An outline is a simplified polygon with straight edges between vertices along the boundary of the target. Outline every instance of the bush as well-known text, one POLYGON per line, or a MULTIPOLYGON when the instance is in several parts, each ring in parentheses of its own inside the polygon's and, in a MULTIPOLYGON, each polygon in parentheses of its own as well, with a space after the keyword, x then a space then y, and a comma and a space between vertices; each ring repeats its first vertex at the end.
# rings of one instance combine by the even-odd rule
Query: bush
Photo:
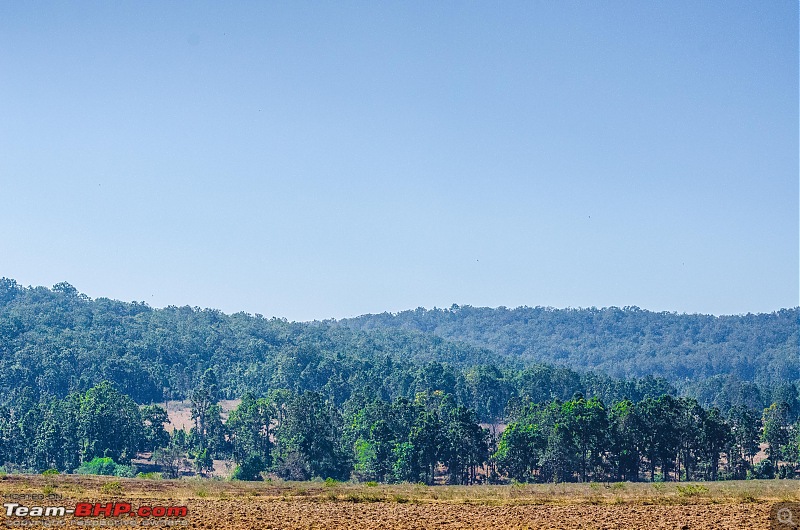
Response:
POLYGON ((123 477, 133 477, 136 475, 135 470, 132 466, 127 466, 115 463, 110 457, 94 457, 91 461, 82 463, 75 471, 76 474, 91 475, 99 475, 123 477))
POLYGON ((753 479, 771 479, 775 478, 775 470, 773 465, 770 460, 764 460, 753 466, 752 472, 748 476, 753 479))
POLYGON ((260 473, 265 470, 265 464, 259 455, 250 455, 239 465, 236 466, 231 477, 232 480, 253 481, 258 481, 263 480, 260 473))
POLYGON ((119 481, 114 481, 103 484, 101 488, 101 492, 105 494, 115 495, 119 495, 123 490, 122 486, 119 481))
POLYGON ((308 480, 312 476, 309 463, 303 455, 296 451, 291 451, 277 461, 275 468, 275 473, 281 478, 285 480, 301 481, 308 480))
POLYGON ((50 468, 52 469, 48 469, 43 472, 42 473, 43 476, 51 476, 58 475, 60 474, 58 470, 56 469, 50 468))
POLYGON ((781 479, 793 479, 795 474, 793 467, 789 465, 781 465, 783 466, 778 466, 777 471, 777 477, 781 479))
POLYGON ((677 490, 679 495, 685 497, 690 497, 708 493, 709 489, 705 486, 697 484, 688 484, 684 486, 678 485, 677 490))

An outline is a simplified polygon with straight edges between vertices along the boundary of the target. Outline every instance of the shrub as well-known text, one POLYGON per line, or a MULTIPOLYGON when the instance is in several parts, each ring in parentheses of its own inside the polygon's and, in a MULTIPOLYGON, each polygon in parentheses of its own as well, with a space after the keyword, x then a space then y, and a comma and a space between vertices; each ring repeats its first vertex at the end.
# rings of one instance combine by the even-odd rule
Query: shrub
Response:
POLYGON ((119 481, 114 481, 103 484, 101 488, 101 492, 107 494, 120 494, 123 490, 122 486, 119 481))
POLYGON ((775 470, 773 465, 770 460, 764 460, 754 465, 751 472, 748 476, 753 479, 771 479, 775 478, 775 470))
POLYGON ((115 463, 110 457, 94 457, 91 461, 82 463, 75 471, 76 474, 91 475, 100 475, 124 477, 134 477, 136 473, 132 466, 127 466, 115 463))
POLYGON ((778 466, 777 471, 777 477, 781 479, 790 479, 794 478, 795 473, 793 467, 789 465, 781 465, 783 466, 778 466))
POLYGON ((250 455, 239 465, 237 465, 232 474, 231 478, 232 480, 253 481, 258 481, 263 480, 260 473, 265 470, 265 464, 259 455, 250 455))
POLYGON ((302 454, 296 451, 290 451, 276 462, 274 472, 281 478, 285 480, 301 481, 308 480, 312 476, 309 462, 302 454))
POLYGON ((696 496, 701 494, 708 493, 709 489, 705 486, 696 484, 688 484, 685 486, 678 485, 677 488, 679 495, 685 497, 696 496))

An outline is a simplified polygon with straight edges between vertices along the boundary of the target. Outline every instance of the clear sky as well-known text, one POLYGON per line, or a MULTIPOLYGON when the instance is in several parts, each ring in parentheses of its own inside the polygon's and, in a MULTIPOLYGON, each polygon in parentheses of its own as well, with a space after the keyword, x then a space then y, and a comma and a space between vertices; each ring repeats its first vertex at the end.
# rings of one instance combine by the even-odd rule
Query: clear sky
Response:
POLYGON ((89 296, 144 301, 155 307, 184 304, 307 320, 453 304, 574 307, 634 305, 651 310, 724 314, 766 312, 798 305, 798 5, 797 1, 709 2, 532 2, 22 2, 4 0, 0 8, 0 274, 30 286, 67 281, 89 296))

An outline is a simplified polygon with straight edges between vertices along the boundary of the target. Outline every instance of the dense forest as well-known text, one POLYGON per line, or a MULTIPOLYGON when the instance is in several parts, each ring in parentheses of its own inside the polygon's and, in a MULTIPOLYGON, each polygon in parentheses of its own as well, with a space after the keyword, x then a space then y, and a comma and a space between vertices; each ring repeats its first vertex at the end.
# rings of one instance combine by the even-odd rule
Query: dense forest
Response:
POLYGON ((768 314, 752 314, 733 316, 690 315, 664 312, 657 313, 633 307, 622 308, 558 309, 540 307, 500 308, 494 309, 455 305, 448 309, 419 309, 392 314, 366 315, 340 321, 341 325, 360 330, 413 330, 491 350, 502 358, 524 363, 536 362, 560 365, 576 369, 590 368, 617 377, 640 377, 651 375, 665 378, 679 385, 722 375, 767 386, 800 380, 800 357, 798 353, 800 312, 797 307, 768 314))
POLYGON ((663 379, 619 380, 597 373, 583 373, 547 365, 512 365, 492 351, 414 331, 383 330, 359 331, 324 322, 296 323, 244 314, 227 315, 215 310, 181 307, 154 309, 139 303, 127 303, 104 299, 91 300, 66 283, 47 288, 22 288, 10 280, 0 280, 0 396, 11 402, 21 392, 28 392, 37 400, 85 390, 102 381, 110 381, 140 404, 187 398, 206 368, 214 368, 222 397, 237 398, 248 392, 261 396, 274 389, 321 392, 338 407, 357 389, 369 388, 381 399, 412 398, 419 392, 439 390, 458 397, 459 403, 477 410, 482 421, 493 422, 502 416, 507 401, 514 396, 536 400, 567 399, 577 392, 610 400, 672 394, 675 390, 663 379))
POLYGON ((257 479, 267 472, 286 478, 324 478, 393 481, 470 483, 475 481, 654 480, 793 476, 798 457, 798 308, 761 316, 719 317, 654 313, 637 309, 559 310, 538 308, 421 310, 338 321, 299 323, 253 315, 187 307, 152 308, 143 303, 88 298, 66 282, 49 288, 20 286, 13 280, 0 278, 0 463, 6 470, 90 472, 104 466, 116 473, 131 473, 130 462, 138 453, 151 453, 165 475, 175 475, 190 468, 203 474, 220 458, 237 462, 237 478, 257 479), (191 399, 194 428, 166 434, 166 413, 157 404, 166 399, 191 399), (224 422, 218 399, 243 399, 224 422), (759 443, 766 443, 768 459, 755 465, 759 443))
POLYGON ((459 403, 476 409, 483 421, 494 421, 510 398, 567 399, 577 392, 611 402, 676 392, 695 397, 705 406, 716 406, 724 411, 737 404, 760 409, 795 392, 798 375, 798 308, 772 314, 723 317, 653 313, 635 309, 624 310, 480 309, 467 307, 361 317, 352 320, 300 323, 242 313, 227 315, 217 310, 186 307, 151 308, 143 303, 129 303, 100 298, 93 301, 65 282, 51 288, 21 286, 11 279, 0 279, 0 394, 8 399, 21 389, 31 390, 37 399, 48 396, 62 397, 108 379, 140 404, 187 396, 206 368, 216 369, 221 394, 232 399, 248 392, 263 396, 271 389, 320 391, 339 406, 358 388, 371 388, 381 399, 410 398, 422 391, 439 390, 458 396, 459 403))

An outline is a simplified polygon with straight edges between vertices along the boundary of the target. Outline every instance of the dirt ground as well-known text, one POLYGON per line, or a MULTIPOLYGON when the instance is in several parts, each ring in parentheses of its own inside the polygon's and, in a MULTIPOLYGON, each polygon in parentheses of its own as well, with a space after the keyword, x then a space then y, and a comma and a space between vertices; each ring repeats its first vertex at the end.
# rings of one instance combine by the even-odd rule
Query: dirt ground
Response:
MULTIPOLYGON (((188 432, 194 425, 191 414, 191 403, 187 400, 185 401, 168 401, 160 405, 164 407, 167 412, 170 423, 165 424, 165 429, 169 432, 179 429, 183 429, 188 432)), ((240 399, 234 400, 220 400, 219 404, 222 410, 222 417, 223 421, 227 421, 229 413, 241 403, 240 399)))
POLYGON ((24 506, 58 506, 75 507, 77 503, 130 503, 135 509, 142 506, 187 506, 185 518, 119 517, 18 517, 2 512, 0 528, 30 528, 143 527, 235 530, 244 529, 440 529, 504 528, 523 529, 770 529, 770 508, 777 502, 800 501, 800 483, 793 481, 752 481, 736 483, 714 483, 687 489, 686 485, 666 484, 654 489, 653 484, 591 485, 587 484, 471 487, 406 485, 369 487, 364 485, 311 483, 247 483, 212 480, 145 480, 66 476, 52 477, 8 475, 0 477, 0 491, 5 503, 14 502, 24 506))
POLYGON ((573 506, 491 506, 446 504, 346 503, 319 503, 303 501, 262 500, 255 499, 245 502, 230 500, 190 500, 187 505, 190 514, 186 528, 233 529, 376 529, 471 529, 475 528, 552 529, 722 529, 769 528, 769 507, 760 505, 618 506, 577 505, 573 506))

